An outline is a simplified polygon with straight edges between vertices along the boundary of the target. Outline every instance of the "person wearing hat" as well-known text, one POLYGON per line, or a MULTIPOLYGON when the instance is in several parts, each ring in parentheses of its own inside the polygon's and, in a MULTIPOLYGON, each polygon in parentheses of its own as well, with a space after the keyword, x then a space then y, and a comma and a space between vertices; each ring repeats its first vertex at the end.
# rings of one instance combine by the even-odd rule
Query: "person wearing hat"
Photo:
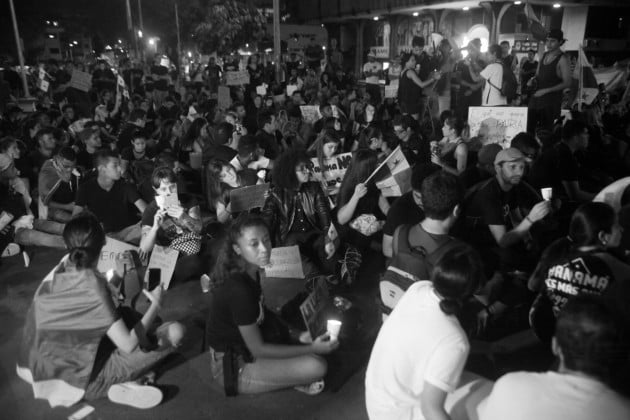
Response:
POLYGON ((528 132, 534 132, 538 127, 552 130, 554 121, 560 117, 561 105, 563 97, 563 91, 571 87, 571 73, 568 58, 561 49, 565 41, 562 30, 552 29, 549 33, 546 40, 546 50, 540 62, 535 76, 528 83, 529 88, 536 86, 528 106, 528 132))
POLYGON ((380 91, 379 80, 381 76, 382 72, 382 64, 376 60, 376 55, 374 51, 370 50, 367 56, 369 61, 365 63, 363 67, 363 75, 365 79, 366 83, 366 89, 373 101, 380 104, 380 91))
POLYGON ((470 235, 469 240, 479 249, 486 266, 486 273, 490 274, 498 269, 505 272, 517 269, 527 271, 535 265, 535 256, 531 255, 527 243, 531 241, 530 228, 550 213, 551 203, 542 199, 532 187, 522 180, 526 165, 526 158, 517 148, 509 148, 500 151, 494 159, 495 177, 481 184, 473 194, 465 210, 466 224, 470 235))

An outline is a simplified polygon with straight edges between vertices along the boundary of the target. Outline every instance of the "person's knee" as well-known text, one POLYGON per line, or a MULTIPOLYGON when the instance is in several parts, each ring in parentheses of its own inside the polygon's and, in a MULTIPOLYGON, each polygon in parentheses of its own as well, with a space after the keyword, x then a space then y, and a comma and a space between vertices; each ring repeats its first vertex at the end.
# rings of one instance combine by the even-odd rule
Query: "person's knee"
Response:
POLYGON ((310 355, 305 358, 303 365, 303 371, 308 377, 313 379, 317 379, 321 378, 325 376, 327 371, 327 364, 326 360, 321 357, 314 355, 310 355))

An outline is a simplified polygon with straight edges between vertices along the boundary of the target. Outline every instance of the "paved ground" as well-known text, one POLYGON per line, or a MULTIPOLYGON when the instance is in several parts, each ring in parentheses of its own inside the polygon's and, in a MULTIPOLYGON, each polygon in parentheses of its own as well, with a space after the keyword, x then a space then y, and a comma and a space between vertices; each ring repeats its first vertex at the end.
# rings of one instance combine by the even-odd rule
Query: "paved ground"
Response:
MULTIPOLYGON (((225 397, 221 389, 210 379, 207 354, 201 353, 204 323, 205 300, 198 283, 192 282, 175 287, 167 292, 161 316, 166 320, 180 320, 188 326, 188 337, 181 354, 169 360, 167 368, 158 380, 165 394, 164 402, 154 409, 142 411, 116 405, 104 400, 91 403, 97 409, 90 419, 276 419, 368 419, 364 408, 363 383, 365 367, 371 344, 378 327, 378 315, 373 304, 376 291, 378 267, 382 267, 382 259, 363 255, 367 263, 359 276, 362 285, 346 295, 354 301, 361 314, 355 322, 364 332, 340 351, 338 356, 329 362, 334 373, 327 381, 328 389, 318 396, 310 397, 291 390, 253 396, 225 397)), ((30 268, 24 268, 21 255, 3 260, 0 270, 0 389, 0 417, 10 419, 64 419, 77 409, 50 409, 44 400, 33 400, 31 388, 15 375, 15 358, 25 315, 35 290, 41 280, 61 258, 63 252, 36 248, 31 250, 32 262, 30 268)), ((519 368, 544 369, 549 362, 546 351, 538 346, 530 346, 523 350, 500 356, 492 364, 485 355, 471 356, 468 368, 491 378, 502 372, 519 368)), ((300 284, 270 282, 264 286, 268 305, 273 309, 295 294, 300 284)))

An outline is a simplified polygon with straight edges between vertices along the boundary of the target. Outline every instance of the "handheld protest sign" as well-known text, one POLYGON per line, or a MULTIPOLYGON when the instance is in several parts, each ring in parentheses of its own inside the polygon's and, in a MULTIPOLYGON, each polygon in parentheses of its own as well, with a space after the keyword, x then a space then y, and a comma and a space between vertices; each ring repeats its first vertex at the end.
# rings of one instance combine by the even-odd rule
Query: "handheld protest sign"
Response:
POLYGON ((293 246, 273 248, 271 252, 270 261, 270 265, 265 268, 265 274, 267 277, 288 278, 297 278, 301 279, 305 278, 300 254, 298 245, 293 246))
POLYGON ((266 198, 266 194, 269 189, 270 183, 264 183, 266 184, 261 184, 234 189, 230 191, 230 201, 231 211, 235 213, 261 207, 264 205, 266 198))

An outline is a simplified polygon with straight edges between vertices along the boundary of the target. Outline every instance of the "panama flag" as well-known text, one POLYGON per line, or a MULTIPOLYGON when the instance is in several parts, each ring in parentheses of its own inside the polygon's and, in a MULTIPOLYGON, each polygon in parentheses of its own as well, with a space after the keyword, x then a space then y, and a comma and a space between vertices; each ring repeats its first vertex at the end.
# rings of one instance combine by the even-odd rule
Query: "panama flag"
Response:
POLYGON ((411 168, 406 159, 399 145, 376 169, 365 182, 366 183, 372 179, 376 180, 376 185, 381 191, 384 197, 397 197, 411 190, 411 168))
POLYGON ((574 103, 589 105, 595 100, 599 92, 598 85, 592 66, 588 61, 582 47, 579 50, 578 60, 573 73, 575 97, 574 103))

